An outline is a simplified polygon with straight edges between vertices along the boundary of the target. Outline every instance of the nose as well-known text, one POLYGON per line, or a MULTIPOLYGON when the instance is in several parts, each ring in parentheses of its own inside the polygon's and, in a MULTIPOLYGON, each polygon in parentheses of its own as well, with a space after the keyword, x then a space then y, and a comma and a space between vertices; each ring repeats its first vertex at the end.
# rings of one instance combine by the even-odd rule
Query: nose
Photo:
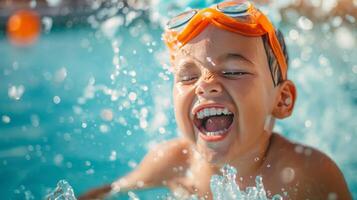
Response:
POLYGON ((206 72, 197 83, 196 92, 197 95, 203 97, 214 97, 220 95, 222 91, 222 87, 220 83, 217 80, 217 79, 216 75, 211 72, 206 72))

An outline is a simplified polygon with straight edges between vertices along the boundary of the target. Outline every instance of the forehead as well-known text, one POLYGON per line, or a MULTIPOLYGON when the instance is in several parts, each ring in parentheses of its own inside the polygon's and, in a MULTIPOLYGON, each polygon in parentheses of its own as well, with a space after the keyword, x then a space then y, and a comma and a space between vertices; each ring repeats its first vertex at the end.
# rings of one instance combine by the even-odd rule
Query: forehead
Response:
POLYGON ((258 61, 266 57, 264 48, 261 37, 249 37, 230 32, 216 27, 212 25, 208 25, 207 28, 177 51, 174 52, 174 63, 192 58, 200 60, 205 60, 208 56, 212 59, 216 59, 221 56, 228 54, 238 54, 252 61, 258 61))

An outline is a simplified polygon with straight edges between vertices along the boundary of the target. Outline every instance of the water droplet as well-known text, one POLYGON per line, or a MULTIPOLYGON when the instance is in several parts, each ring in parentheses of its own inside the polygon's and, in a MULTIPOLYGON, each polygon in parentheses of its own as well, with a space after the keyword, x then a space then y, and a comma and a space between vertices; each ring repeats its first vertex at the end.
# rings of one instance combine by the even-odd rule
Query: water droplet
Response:
POLYGON ((332 192, 331 191, 328 195, 328 200, 337 200, 338 199, 338 195, 336 193, 332 192))
POLYGON ((55 104, 59 104, 61 102, 61 98, 59 96, 55 96, 53 97, 53 101, 55 104))
POLYGON ((114 150, 112 150, 109 158, 110 161, 115 161, 117 156, 117 152, 114 150))
POLYGON ((304 149, 304 147, 300 145, 296 145, 294 151, 295 149, 295 152, 300 154, 303 153, 304 149))
POLYGON ((20 86, 10 86, 8 90, 8 94, 9 98, 16 100, 20 100, 25 90, 25 87, 22 85, 18 85, 20 86))
POLYGON ((137 166, 137 162, 135 160, 131 160, 128 162, 128 166, 132 168, 135 168, 137 166))
POLYGON ((132 101, 135 101, 137 98, 137 94, 133 92, 130 92, 128 97, 130 97, 128 98, 132 101))
POLYGON ((112 121, 113 119, 113 113, 111 109, 103 109, 101 112, 101 118, 106 121, 112 121))
POLYGON ((59 166, 63 164, 62 163, 64 159, 63 155, 62 154, 59 154, 55 155, 55 156, 53 160, 55 165, 59 166))
POLYGON ((295 172, 294 169, 290 168, 291 167, 287 167, 283 169, 280 174, 281 179, 283 183, 289 183, 294 180, 295 176, 295 172))
POLYGON ((48 6, 52 7, 56 7, 59 6, 62 2, 62 0, 46 0, 48 5, 48 6))
POLYGON ((310 128, 312 124, 311 120, 306 120, 305 122, 305 126, 306 128, 310 128))
POLYGON ((82 128, 86 128, 87 127, 87 123, 83 122, 82 122, 81 126, 82 128))
POLYGON ((43 19, 41 20, 44 27, 44 32, 47 33, 51 30, 53 22, 52 18, 48 17, 44 16, 46 17, 41 18, 43 19))
POLYGON ((310 156, 312 153, 312 149, 308 148, 307 147, 304 151, 304 153, 306 156, 310 156))
POLYGON ((108 126, 104 124, 100 125, 99 129, 101 133, 106 133, 110 131, 110 130, 109 126, 108 126))
POLYGON ((165 134, 166 131, 165 128, 161 127, 159 129, 159 133, 161 134, 165 134))
POLYGON ((3 115, 2 118, 3 123, 7 124, 11 122, 11 118, 7 115, 3 115))
POLYGON ((182 152, 183 154, 187 154, 188 152, 188 150, 187 149, 183 149, 182 152))
POLYGON ((303 30, 311 30, 313 27, 313 22, 311 20, 304 16, 302 16, 298 19, 297 26, 303 30))
POLYGON ((67 69, 64 67, 63 67, 58 70, 56 72, 54 77, 54 81, 59 83, 64 81, 66 79, 67 75, 67 69))
POLYGON ((357 65, 354 65, 352 68, 353 73, 357 74, 357 65))

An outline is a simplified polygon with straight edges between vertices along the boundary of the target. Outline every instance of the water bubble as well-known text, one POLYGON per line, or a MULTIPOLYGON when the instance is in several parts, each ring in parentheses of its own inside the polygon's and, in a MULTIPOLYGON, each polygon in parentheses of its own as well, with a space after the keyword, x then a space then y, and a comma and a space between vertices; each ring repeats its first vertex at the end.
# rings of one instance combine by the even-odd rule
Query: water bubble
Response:
POLYGON ((111 109, 103 109, 101 112, 101 118, 106 121, 112 121, 113 119, 113 113, 111 109))
POLYGON ((20 100, 25 90, 25 87, 22 85, 16 86, 12 85, 14 86, 10 86, 8 90, 8 94, 9 98, 16 100, 20 100))
POLYGON ((59 6, 62 2, 62 0, 46 0, 48 5, 48 6, 52 7, 56 7, 59 6))
POLYGON ((110 131, 110 130, 109 126, 108 126, 104 124, 100 125, 99 129, 101 133, 106 133, 110 131))
POLYGON ((119 27, 123 25, 124 23, 124 18, 121 16, 115 16, 113 17, 112 17, 103 22, 100 29, 106 37, 111 38, 113 38, 115 35, 119 27))
POLYGON ((283 183, 289 183, 294 180, 295 176, 295 170, 289 167, 286 167, 281 171, 280 176, 283 183))
POLYGON ((343 49, 353 49, 355 46, 355 37, 351 31, 351 30, 345 27, 339 27, 335 32, 335 39, 337 46, 343 49))
POLYGON ((312 149, 308 148, 307 147, 304 151, 304 153, 306 156, 310 156, 312 153, 312 149))
POLYGON ((339 16, 335 16, 332 20, 331 22, 332 26, 336 28, 340 26, 341 26, 341 25, 343 21, 343 19, 339 16))
POLYGON ((51 17, 44 16, 42 19, 42 23, 44 26, 44 32, 48 33, 51 29, 53 24, 53 21, 51 17))
POLYGON ((165 128, 161 127, 159 129, 159 133, 162 134, 164 134, 166 132, 165 128))
POLYGON ((109 158, 110 161, 115 161, 117 156, 117 152, 114 150, 112 150, 110 155, 109 158))
POLYGON ((83 122, 82 122, 81 126, 82 128, 86 128, 87 127, 87 123, 83 122))
POLYGON ((188 150, 187 149, 183 149, 182 152, 183 154, 187 154, 188 152, 188 150))
POLYGON ((65 141, 70 141, 71 139, 71 135, 68 133, 64 133, 63 137, 65 141))
POLYGON ((304 16, 302 16, 298 19, 297 26, 303 30, 311 30, 313 27, 313 22, 311 20, 304 16))
POLYGON ((94 169, 88 169, 87 171, 86 169, 86 174, 90 175, 95 173, 94 169))
POLYGON ((135 168, 136 167, 138 163, 134 160, 131 160, 128 162, 128 166, 132 168, 135 168))
POLYGON ((354 65, 352 68, 353 73, 357 74, 357 65, 354 65))
POLYGON ((63 155, 62 154, 59 154, 55 155, 55 156, 53 160, 55 165, 59 166, 63 164, 62 163, 64 159, 63 155))
POLYGON ((289 37, 293 40, 298 40, 299 38, 299 32, 295 29, 293 29, 289 31, 289 37))
POLYGON ((260 161, 259 160, 259 157, 255 157, 254 160, 256 162, 260 161))
POLYGON ((31 115, 30 119, 31 121, 32 126, 34 127, 38 127, 40 123, 40 119, 39 119, 38 115, 31 115))
POLYGON ((148 127, 148 123, 145 119, 141 119, 140 122, 140 126, 143 130, 144 129, 148 127))
POLYGON ((304 125, 305 125, 306 128, 310 128, 312 125, 312 124, 311 120, 306 120, 304 125))
POLYGON ((61 68, 55 72, 54 81, 59 83, 64 81, 66 79, 67 75, 67 69, 64 67, 61 68))
POLYGON ((303 153, 304 149, 304 147, 300 145, 296 145, 294 151, 295 149, 295 152, 300 154, 303 153))
POLYGON ((137 97, 137 94, 133 92, 130 92, 128 96, 131 101, 135 101, 137 97))
POLYGON ((6 124, 7 124, 11 122, 11 118, 7 115, 2 115, 2 122, 6 124))
POLYGON ((338 195, 336 193, 332 192, 331 191, 328 195, 328 200, 337 200, 338 199, 338 195))
POLYGON ((91 162, 89 161, 85 161, 85 166, 91 166, 91 162))
POLYGON ((61 102, 61 98, 59 96, 55 96, 53 97, 53 101, 55 104, 59 104, 61 102))

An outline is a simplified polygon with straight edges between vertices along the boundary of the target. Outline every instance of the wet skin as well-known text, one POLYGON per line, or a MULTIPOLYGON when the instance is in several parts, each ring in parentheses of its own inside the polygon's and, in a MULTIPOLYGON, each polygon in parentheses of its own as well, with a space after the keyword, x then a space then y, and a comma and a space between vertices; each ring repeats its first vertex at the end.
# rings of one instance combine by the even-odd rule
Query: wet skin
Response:
POLYGON ((159 186, 166 186, 174 191, 180 191, 181 195, 190 194, 197 194, 208 199, 212 198, 209 186, 210 177, 214 174, 219 174, 219 169, 222 165, 227 163, 238 169, 237 183, 243 191, 247 186, 255 186, 254 180, 257 175, 262 176, 264 185, 269 194, 281 194, 286 199, 328 199, 329 195, 337 195, 338 199, 352 199, 342 174, 334 162, 322 153, 312 148, 293 143, 272 131, 275 117, 281 119, 291 115, 296 97, 294 84, 288 79, 274 88, 261 37, 246 37, 219 29, 210 25, 199 35, 173 54, 172 68, 175 79, 173 87, 173 95, 176 121, 182 137, 160 144, 149 152, 138 167, 133 172, 113 183, 122 191, 139 188, 159 186), (194 123, 194 114, 198 107, 203 105, 217 105, 227 107, 234 115, 233 121, 228 132, 222 140, 216 141, 208 141, 201 137, 201 132, 194 123))

